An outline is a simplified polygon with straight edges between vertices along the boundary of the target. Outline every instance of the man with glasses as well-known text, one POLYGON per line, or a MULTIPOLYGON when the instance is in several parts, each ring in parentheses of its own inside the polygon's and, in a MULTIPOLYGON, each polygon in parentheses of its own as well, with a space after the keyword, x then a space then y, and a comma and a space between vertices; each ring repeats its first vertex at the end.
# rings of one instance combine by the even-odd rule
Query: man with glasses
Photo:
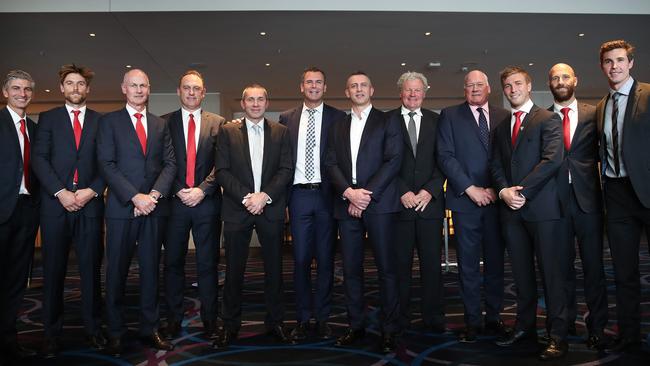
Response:
POLYGON ((147 111, 147 102, 150 91, 149 77, 141 70, 135 69, 127 72, 124 76, 121 88, 127 102, 125 108, 104 115, 99 121, 100 129, 98 135, 97 152, 100 171, 108 186, 105 215, 106 219, 106 303, 109 339, 107 351, 118 358, 122 352, 121 338, 126 332, 124 317, 125 305, 125 289, 130 265, 135 249, 138 253, 139 271, 140 335, 155 348, 163 350, 173 350, 173 345, 162 338, 159 332, 159 314, 158 293, 159 259, 166 218, 169 213, 168 198, 177 168, 169 130, 165 121, 147 111))

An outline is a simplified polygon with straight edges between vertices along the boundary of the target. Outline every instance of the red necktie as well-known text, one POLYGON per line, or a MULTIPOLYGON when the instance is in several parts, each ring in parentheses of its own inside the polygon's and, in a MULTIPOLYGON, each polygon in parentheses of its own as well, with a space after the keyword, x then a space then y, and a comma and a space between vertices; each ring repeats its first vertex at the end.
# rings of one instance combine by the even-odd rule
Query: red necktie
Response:
POLYGON ((563 115, 563 127, 564 145, 567 152, 570 148, 571 143, 570 124, 569 113, 571 109, 567 107, 561 109, 561 111, 563 115))
POLYGON ((196 127, 194 119, 193 114, 189 114, 189 119, 187 137, 187 156, 186 179, 186 184, 189 188, 194 187, 195 173, 196 150, 195 137, 195 131, 196 127))
POLYGON ((25 187, 31 194, 30 173, 29 175, 30 163, 30 143, 29 139, 27 135, 25 119, 20 119, 20 130, 22 134, 24 140, 23 155, 23 170, 25 183, 25 187))
POLYGON ((141 120, 143 116, 141 113, 136 113, 133 115, 137 118, 136 125, 136 133, 141 145, 143 153, 144 154, 146 155, 146 140, 147 138, 145 130, 141 120))
POLYGON ((513 127, 511 141, 513 149, 514 148, 517 140, 518 135, 520 131, 521 125, 522 124, 521 115, 525 112, 519 111, 518 111, 514 113, 515 117, 515 123, 513 127))
MULTIPOLYGON (((77 150, 79 149, 80 142, 82 131, 82 129, 81 124, 79 119, 79 115, 81 111, 77 110, 73 110, 74 115, 73 124, 73 128, 76 146, 77 150)), ((73 183, 76 184, 78 183, 78 171, 75 167, 74 177, 73 178, 73 183)))

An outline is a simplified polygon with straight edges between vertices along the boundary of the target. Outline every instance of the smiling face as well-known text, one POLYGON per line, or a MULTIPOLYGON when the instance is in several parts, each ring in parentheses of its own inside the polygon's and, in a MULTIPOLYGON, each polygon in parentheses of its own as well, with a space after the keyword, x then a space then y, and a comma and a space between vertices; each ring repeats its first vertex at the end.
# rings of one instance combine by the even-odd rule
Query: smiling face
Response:
POLYGON ((3 94, 7 101, 7 105, 18 114, 22 117, 31 100, 33 95, 33 88, 32 84, 29 80, 16 78, 17 79, 10 79, 3 89, 3 94))
POLYGON ((517 109, 527 102, 530 97, 530 93, 532 89, 532 84, 526 80, 525 74, 518 72, 507 77, 503 82, 503 91, 510 104, 513 109, 517 109))
POLYGON ((402 103, 406 108, 412 111, 416 110, 422 106, 426 91, 424 83, 419 79, 408 79, 410 80, 405 80, 402 86, 400 95, 402 103))
POLYGON ((361 109, 366 108, 370 103, 370 99, 374 92, 374 88, 373 88, 369 78, 365 75, 353 75, 348 78, 345 91, 346 96, 350 99, 353 105, 361 109))
POLYGON ((608 79, 608 83, 612 89, 617 90, 630 78, 630 70, 633 68, 634 60, 629 60, 627 52, 624 48, 617 48, 603 53, 601 61, 601 68, 603 72, 608 79))
POLYGON ((554 65, 549 72, 549 87, 553 95, 556 102, 561 103, 574 99, 575 90, 578 81, 573 69, 569 65, 563 64, 554 65))
POLYGON ((202 79, 196 75, 188 74, 183 77, 177 90, 177 94, 179 95, 182 106, 188 111, 193 112, 200 108, 202 101, 205 97, 205 91, 202 79))
POLYGON ((269 104, 266 91, 264 88, 256 87, 250 87, 245 89, 241 102, 241 106, 248 119, 256 123, 260 121, 264 118, 264 114, 269 104))
POLYGON ((469 72, 465 78, 464 91, 466 101, 471 105, 480 106, 484 105, 488 100, 491 91, 487 77, 483 72, 476 70, 469 72))
POLYGON ((313 105, 318 106, 322 102, 324 94, 327 88, 324 75, 320 72, 309 71, 305 73, 302 83, 301 82, 300 88, 301 92, 304 96, 305 101, 313 105))
POLYGON ((78 73, 68 73, 60 85, 60 89, 63 94, 67 104, 77 108, 83 106, 87 98, 87 95, 90 91, 90 87, 84 77, 78 73))

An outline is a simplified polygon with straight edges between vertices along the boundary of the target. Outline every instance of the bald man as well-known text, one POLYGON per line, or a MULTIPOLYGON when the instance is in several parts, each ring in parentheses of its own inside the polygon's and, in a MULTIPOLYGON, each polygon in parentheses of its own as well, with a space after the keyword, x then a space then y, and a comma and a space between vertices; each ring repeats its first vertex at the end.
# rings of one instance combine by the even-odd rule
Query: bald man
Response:
POLYGON ((553 66, 549 72, 549 88, 554 97, 554 104, 547 109, 560 115, 563 121, 563 134, 564 160, 558 175, 558 191, 563 208, 564 216, 561 222, 561 234, 566 243, 569 258, 566 281, 569 333, 576 333, 575 321, 577 316, 575 293, 575 272, 574 263, 576 255, 575 242, 577 240, 584 273, 585 298, 589 312, 586 318, 586 325, 588 330, 587 347, 592 348, 603 348, 605 344, 604 329, 608 322, 607 301, 603 263, 603 209, 597 161, 598 157, 598 140, 594 106, 578 102, 574 94, 578 80, 572 67, 566 64, 560 63, 553 66))
POLYGON ((159 261, 162 235, 169 209, 167 200, 177 169, 169 130, 164 120, 148 112, 146 107, 150 89, 149 77, 141 70, 136 69, 125 73, 121 88, 127 102, 125 108, 104 115, 99 121, 100 129, 98 135, 97 152, 100 171, 108 186, 105 214, 106 222, 106 302, 109 338, 107 352, 119 358, 122 351, 121 337, 127 332, 124 324, 125 298, 124 294, 130 263, 137 245, 139 268, 140 335, 155 348, 163 350, 173 350, 173 345, 163 339, 158 331, 159 319, 158 294, 159 261))

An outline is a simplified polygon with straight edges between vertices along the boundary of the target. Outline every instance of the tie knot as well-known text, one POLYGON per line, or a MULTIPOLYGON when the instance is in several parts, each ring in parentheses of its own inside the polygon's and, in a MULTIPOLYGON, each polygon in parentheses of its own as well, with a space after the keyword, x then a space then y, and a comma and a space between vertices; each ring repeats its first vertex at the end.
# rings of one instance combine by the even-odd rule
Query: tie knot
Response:
POLYGON ((479 113, 483 113, 483 111, 484 111, 482 107, 478 107, 477 110, 479 113))
POLYGON ((193 113, 190 113, 189 115, 189 119, 192 120, 194 119, 193 113))
POLYGON ((78 118, 78 115, 82 112, 79 110, 73 110, 72 112, 76 118, 77 116, 78 118))
POLYGON ((560 110, 564 116, 567 116, 568 114, 571 110, 569 107, 565 107, 560 110))
POLYGON ((316 113, 316 109, 310 108, 306 110, 308 111, 306 112, 308 112, 310 116, 312 116, 316 113))
POLYGON ((522 111, 517 111, 513 113, 517 119, 520 119, 522 114, 525 112, 522 111))
POLYGON ((615 103, 619 100, 618 99, 621 94, 622 93, 616 92, 615 92, 612 94, 612 98, 615 103))
POLYGON ((408 113, 409 117, 414 117, 412 116, 416 115, 416 112, 412 111, 408 113))
POLYGON ((141 113, 135 113, 134 116, 139 122, 143 116, 141 113))

